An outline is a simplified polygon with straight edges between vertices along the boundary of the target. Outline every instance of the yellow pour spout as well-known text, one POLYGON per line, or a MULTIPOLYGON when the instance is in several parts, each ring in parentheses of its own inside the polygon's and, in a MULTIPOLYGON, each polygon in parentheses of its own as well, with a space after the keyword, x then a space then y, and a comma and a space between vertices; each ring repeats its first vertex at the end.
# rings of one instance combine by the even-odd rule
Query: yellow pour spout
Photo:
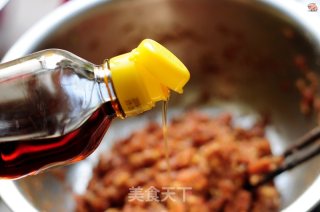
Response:
POLYGON ((124 113, 128 116, 136 115, 152 108, 155 104, 155 102, 168 99, 169 95, 169 89, 179 93, 183 93, 183 88, 190 78, 190 73, 183 63, 172 53, 167 49, 158 43, 150 39, 144 39, 137 48, 128 53, 114 57, 109 60, 109 65, 114 88, 119 102, 124 113))

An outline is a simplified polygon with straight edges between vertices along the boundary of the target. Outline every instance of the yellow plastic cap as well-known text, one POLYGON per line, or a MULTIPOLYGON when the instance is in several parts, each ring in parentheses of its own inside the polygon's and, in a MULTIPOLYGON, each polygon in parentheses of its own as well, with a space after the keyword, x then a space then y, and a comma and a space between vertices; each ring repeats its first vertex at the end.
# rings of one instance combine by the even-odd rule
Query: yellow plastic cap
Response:
POLYGON ((183 88, 190 78, 190 74, 188 70, 185 66, 177 57, 164 47, 158 43, 150 39, 144 39, 138 47, 130 52, 110 59, 109 64, 112 80, 116 95, 124 113, 127 116, 131 116, 136 115, 152 108, 155 104, 155 102, 168 99, 169 95, 169 89, 181 93, 183 92, 183 88))

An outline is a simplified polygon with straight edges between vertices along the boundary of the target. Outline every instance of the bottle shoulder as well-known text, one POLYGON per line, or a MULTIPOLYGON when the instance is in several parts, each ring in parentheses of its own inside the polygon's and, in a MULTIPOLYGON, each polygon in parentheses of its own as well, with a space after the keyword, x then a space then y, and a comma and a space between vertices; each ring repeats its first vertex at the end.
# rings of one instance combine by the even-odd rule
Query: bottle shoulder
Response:
POLYGON ((92 63, 68 51, 60 49, 55 48, 51 48, 51 49, 42 50, 38 52, 32 54, 29 56, 35 55, 33 56, 40 57, 45 57, 47 58, 60 56, 58 57, 63 58, 75 61, 76 62, 86 63, 94 65, 92 63))

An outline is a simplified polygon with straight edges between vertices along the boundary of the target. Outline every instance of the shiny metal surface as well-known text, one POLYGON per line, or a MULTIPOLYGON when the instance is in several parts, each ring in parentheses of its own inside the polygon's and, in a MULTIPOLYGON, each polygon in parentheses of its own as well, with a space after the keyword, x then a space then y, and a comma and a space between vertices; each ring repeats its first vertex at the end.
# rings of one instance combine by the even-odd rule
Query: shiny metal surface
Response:
MULTIPOLYGON (((131 50, 141 40, 146 37, 154 39, 165 45, 177 55, 191 69, 191 80, 182 96, 174 96, 170 102, 169 116, 191 107, 196 107, 211 114, 229 111, 236 117, 235 124, 247 126, 263 113, 271 117, 271 123, 267 130, 267 137, 271 140, 272 148, 275 153, 280 153, 293 142, 316 124, 314 120, 301 114, 299 110, 300 95, 295 87, 295 81, 303 75, 293 63, 297 56, 304 55, 309 66, 318 73, 320 69, 320 33, 319 22, 308 18, 294 3, 288 4, 284 1, 271 0, 259 1, 216 1, 202 0, 196 1, 162 0, 108 1, 92 0, 70 2, 43 20, 18 41, 16 45, 6 54, 5 60, 16 58, 36 50, 54 47, 68 50, 99 65, 106 58, 131 50)), ((85 161, 72 166, 62 168, 65 172, 63 178, 58 170, 12 182, 0 182, 0 192, 3 198, 14 211, 22 210, 71 211, 74 206, 73 193, 80 193, 84 191, 99 152, 110 147, 116 138, 125 137, 133 130, 138 129, 145 124, 147 120, 157 118, 160 111, 154 110, 142 116, 112 123, 103 143, 95 153, 85 161)), ((319 164, 320 156, 299 167, 276 178, 276 184, 282 196, 283 211, 306 211, 313 207, 320 197, 315 191, 320 191, 319 164)))
POLYGON ((8 4, 9 0, 0 0, 0 11, 8 4))

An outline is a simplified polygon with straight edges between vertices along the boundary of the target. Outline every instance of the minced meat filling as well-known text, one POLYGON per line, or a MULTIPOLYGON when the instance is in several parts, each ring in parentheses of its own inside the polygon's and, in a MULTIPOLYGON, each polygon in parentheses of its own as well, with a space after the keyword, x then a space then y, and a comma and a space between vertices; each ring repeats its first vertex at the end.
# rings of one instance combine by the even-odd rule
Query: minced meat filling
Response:
POLYGON ((89 211, 98 211, 115 212, 119 211, 132 212, 149 212, 165 211, 180 212, 233 211, 279 211, 280 201, 279 194, 272 183, 264 185, 252 192, 246 190, 246 184, 260 179, 262 175, 276 168, 281 162, 281 158, 272 156, 268 140, 264 136, 264 126, 258 124, 250 129, 243 129, 232 126, 232 117, 228 114, 213 118, 195 111, 187 113, 171 122, 168 129, 169 145, 169 161, 171 168, 171 173, 167 173, 167 166, 165 157, 162 127, 152 122, 145 128, 132 134, 114 145, 111 151, 101 155, 98 165, 94 169, 92 178, 85 193, 76 197, 77 201, 76 211, 80 212, 89 211))

